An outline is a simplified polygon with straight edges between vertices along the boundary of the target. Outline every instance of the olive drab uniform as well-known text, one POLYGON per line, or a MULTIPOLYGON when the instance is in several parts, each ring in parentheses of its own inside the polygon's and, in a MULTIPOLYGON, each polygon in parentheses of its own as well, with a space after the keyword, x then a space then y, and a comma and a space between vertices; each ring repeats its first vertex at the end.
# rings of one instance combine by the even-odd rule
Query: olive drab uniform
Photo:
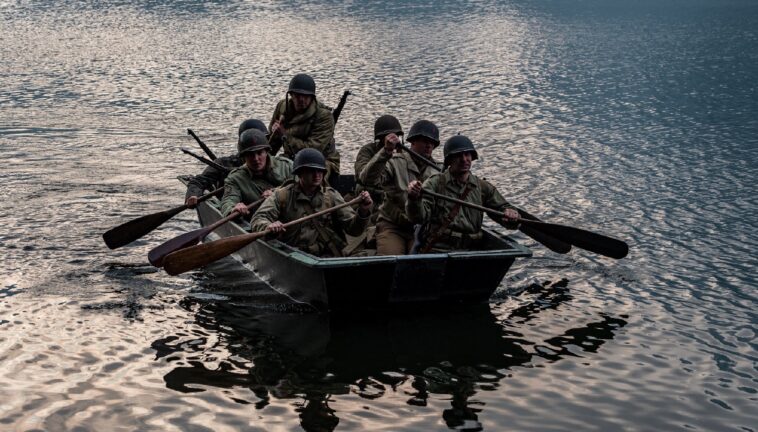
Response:
MULTIPOLYGON (((424 224, 422 236, 425 244, 434 239, 432 251, 442 251, 460 249, 473 249, 479 246, 482 235, 483 212, 447 201, 436 199, 430 195, 422 193, 421 198, 417 200, 407 199, 406 210, 409 219, 415 223, 424 224), (451 215, 455 216, 447 223, 451 215)), ((441 173, 434 174, 423 183, 423 189, 438 193, 497 210, 502 211, 506 208, 514 208, 503 197, 494 186, 485 180, 470 174, 466 184, 462 184, 452 177, 448 169, 441 173)), ((506 223, 506 227, 514 229, 519 225, 516 223, 506 223)), ((500 223, 500 219, 495 219, 500 223)))
MULTIPOLYGON (((331 257, 344 255, 343 250, 347 243, 345 235, 358 236, 364 231, 370 218, 362 218, 356 211, 349 207, 345 207, 325 215, 290 227, 281 234, 280 241, 317 256, 331 257)), ((323 186, 311 197, 305 194, 297 182, 291 182, 277 189, 261 206, 255 213, 251 222, 251 228, 254 233, 266 230, 268 225, 276 221, 289 222, 345 202, 341 195, 331 187, 323 186)))
POLYGON ((269 130, 279 118, 284 115, 283 125, 287 131, 287 137, 278 136, 271 140, 271 154, 275 154, 282 148, 284 156, 293 159, 296 153, 305 148, 313 148, 321 152, 326 159, 327 177, 332 173, 339 173, 340 156, 336 149, 333 137, 335 125, 331 109, 320 103, 314 96, 313 101, 303 113, 297 114, 291 104, 285 109, 286 99, 281 100, 277 105, 269 125, 269 130))
POLYGON ((377 224, 377 251, 380 255, 408 253, 413 242, 413 223, 408 217, 406 211, 407 192, 409 183, 415 180, 423 182, 437 171, 423 163, 419 166, 408 152, 397 152, 391 155, 382 149, 374 155, 362 171, 360 176, 363 183, 369 187, 380 187, 383 191, 383 201, 378 210, 379 214, 377 224), (402 239, 403 244, 397 245, 398 239, 402 239))
POLYGON ((224 186, 224 195, 221 202, 221 211, 225 216, 231 213, 237 203, 249 204, 259 199, 265 190, 274 188, 279 186, 292 177, 292 161, 283 157, 276 157, 268 156, 268 162, 263 176, 254 176, 247 166, 244 165, 232 171, 227 177, 224 186))
MULTIPOLYGON (((228 172, 219 170, 214 167, 208 166, 202 173, 191 178, 187 185, 186 199, 192 196, 200 197, 207 190, 215 190, 223 185, 228 172)), ((217 158, 214 162, 232 170, 242 165, 244 161, 236 155, 217 158)))
POLYGON ((361 178, 361 173, 372 158, 385 147, 380 140, 376 140, 373 142, 365 145, 360 148, 355 159, 354 168, 356 185, 355 190, 356 195, 365 190, 369 192, 375 204, 376 209, 382 202, 383 195, 381 186, 365 184, 361 178))

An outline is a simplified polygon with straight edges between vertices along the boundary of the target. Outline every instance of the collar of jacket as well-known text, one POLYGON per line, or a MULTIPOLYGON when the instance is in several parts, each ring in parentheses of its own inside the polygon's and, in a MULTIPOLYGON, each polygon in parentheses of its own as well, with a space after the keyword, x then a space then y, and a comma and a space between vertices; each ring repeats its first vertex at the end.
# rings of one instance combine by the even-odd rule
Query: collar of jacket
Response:
MULTIPOLYGON (((305 122, 315 115, 318 109, 319 103, 315 96, 314 97, 311 103, 304 112, 295 114, 288 119, 285 119, 285 126, 289 126, 293 124, 296 124, 305 122)), ((294 107, 291 101, 289 101, 288 112, 293 113, 295 112, 294 107)))
MULTIPOLYGON (((459 187, 463 187, 463 184, 454 178, 451 174, 448 167, 443 173, 447 187, 453 187, 457 188, 459 187)), ((467 183, 469 184, 469 188, 474 189, 479 188, 479 183, 473 173, 469 172, 469 177, 468 175, 467 183)))
MULTIPOLYGON (((402 152, 395 153, 392 157, 403 157, 407 162, 408 169, 417 174, 420 174, 424 172, 428 169, 433 169, 424 162, 419 161, 417 164, 416 160, 409 152, 401 151, 402 152)), ((428 159, 437 164, 437 162, 432 158, 428 159)))

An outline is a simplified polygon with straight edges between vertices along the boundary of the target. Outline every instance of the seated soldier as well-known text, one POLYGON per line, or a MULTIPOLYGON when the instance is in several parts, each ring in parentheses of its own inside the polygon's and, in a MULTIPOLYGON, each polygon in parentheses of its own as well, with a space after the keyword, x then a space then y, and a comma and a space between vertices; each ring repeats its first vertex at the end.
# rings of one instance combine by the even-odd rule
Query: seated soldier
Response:
MULTIPOLYGON (((224 184, 228 171, 223 171, 209 166, 199 175, 195 176, 188 182, 185 200, 185 204, 193 208, 197 203, 199 196, 203 195, 206 190, 213 190, 224 184)), ((267 132, 265 124, 261 121, 257 119, 247 119, 240 124, 238 128, 238 142, 242 133, 249 129, 257 129, 261 131, 265 134, 267 132)), ((240 166, 245 162, 237 154, 229 156, 215 158, 215 162, 231 170, 240 166)))
POLYGON ((225 216, 237 210, 242 216, 249 216, 250 212, 247 208, 248 204, 268 195, 272 189, 279 186, 292 176, 292 161, 285 158, 273 157, 269 155, 270 146, 264 133, 256 129, 251 129, 242 133, 238 145, 238 156, 245 161, 244 165, 232 171, 226 179, 224 189, 224 195, 221 202, 221 211, 225 216))
POLYGON ((456 135, 447 140, 443 150, 445 171, 430 176, 423 184, 416 180, 409 183, 406 210, 409 219, 415 223, 423 225, 420 249, 420 253, 476 249, 482 238, 482 227, 483 215, 481 211, 443 200, 422 192, 426 190, 502 211, 502 220, 494 219, 499 223, 504 223, 506 227, 513 229, 517 228, 518 212, 503 197, 492 184, 475 176, 470 170, 473 161, 479 158, 471 140, 464 136, 456 135))
POLYGON ((335 123, 330 109, 316 99, 316 84, 312 77, 306 74, 297 74, 290 81, 287 93, 288 97, 280 101, 275 108, 269 127, 272 135, 271 143, 272 147, 271 153, 276 154, 282 147, 284 156, 292 160, 297 152, 305 148, 313 148, 321 152, 327 160, 327 180, 334 184, 339 175, 339 168, 340 158, 334 142, 334 133, 335 123))
MULTIPOLYGON (((377 255, 399 255, 409 253, 414 241, 413 223, 408 219, 405 210, 408 185, 413 180, 424 181, 437 171, 427 163, 401 150, 395 151, 399 140, 395 134, 390 134, 385 141, 384 147, 372 157, 360 174, 361 181, 367 187, 383 189, 383 197, 376 226, 377 255)), ((420 120, 411 127, 408 137, 412 151, 431 161, 432 152, 439 144, 439 131, 435 124, 426 120, 420 120)))
POLYGON ((317 256, 330 257, 344 256, 343 249, 346 245, 345 233, 356 237, 366 229, 373 204, 369 194, 364 191, 360 195, 363 199, 357 212, 347 206, 318 218, 284 229, 283 224, 346 202, 335 189, 324 185, 323 181, 326 170, 326 161, 322 154, 314 149, 302 149, 295 157, 293 172, 297 175, 297 180, 277 189, 270 195, 252 217, 251 226, 253 233, 267 230, 280 234, 280 241, 317 256))

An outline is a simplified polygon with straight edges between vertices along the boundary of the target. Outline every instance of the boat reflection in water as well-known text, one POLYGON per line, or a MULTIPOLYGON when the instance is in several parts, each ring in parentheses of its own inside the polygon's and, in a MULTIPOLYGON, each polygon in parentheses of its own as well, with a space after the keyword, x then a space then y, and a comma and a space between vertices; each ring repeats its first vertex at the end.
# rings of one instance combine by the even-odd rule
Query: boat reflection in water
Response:
POLYGON ((196 323, 205 329, 208 337, 193 336, 191 341, 178 336, 157 340, 152 344, 158 358, 170 357, 178 365, 165 376, 166 387, 181 392, 201 392, 211 388, 240 389, 249 388, 259 400, 250 401, 234 398, 235 402, 252 404, 257 410, 266 407, 272 398, 304 400, 294 405, 304 430, 333 430, 339 422, 339 414, 328 405, 331 396, 353 393, 368 400, 381 398, 389 390, 404 386, 408 405, 425 406, 430 395, 451 395, 451 406, 441 414, 447 426, 461 430, 481 430, 476 414, 483 409, 481 404, 470 407, 468 400, 479 391, 496 388, 504 377, 503 370, 530 363, 535 355, 553 361, 573 355, 567 347, 593 352, 627 322, 621 319, 602 316, 599 320, 540 341, 529 341, 503 327, 508 321, 521 322, 570 298, 564 282, 542 289, 534 302, 511 311, 504 322, 499 322, 487 304, 455 310, 411 311, 354 316, 345 315, 276 313, 227 302, 200 302, 196 299, 185 299, 184 306, 196 312, 196 323), (541 344, 550 349, 537 349, 541 344))

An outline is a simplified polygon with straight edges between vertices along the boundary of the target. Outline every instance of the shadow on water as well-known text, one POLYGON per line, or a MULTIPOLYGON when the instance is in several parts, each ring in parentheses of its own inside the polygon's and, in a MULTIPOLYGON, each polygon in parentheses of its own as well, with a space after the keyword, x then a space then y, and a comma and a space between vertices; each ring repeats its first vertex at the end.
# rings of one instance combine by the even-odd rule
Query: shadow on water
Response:
POLYGON ((530 295, 537 293, 532 302, 513 310, 501 321, 493 313, 489 304, 463 308, 426 311, 401 311, 355 315, 272 313, 229 302, 205 302, 195 298, 185 298, 181 305, 195 314, 195 323, 203 329, 189 340, 181 336, 173 336, 153 341, 156 357, 178 365, 164 376, 166 387, 182 393, 202 392, 212 388, 249 389, 259 400, 250 401, 237 397, 231 398, 237 403, 253 405, 258 411, 270 404, 271 398, 301 400, 294 404, 304 431, 332 431, 339 422, 339 413, 329 406, 331 396, 351 394, 373 401, 402 387, 408 405, 425 407, 431 395, 450 395, 450 407, 440 413, 447 426, 460 430, 482 430, 478 418, 482 404, 468 402, 478 392, 496 390, 514 367, 533 367, 532 361, 537 357, 553 362, 568 356, 577 356, 576 351, 597 352, 598 348, 626 323, 623 319, 603 316, 598 320, 541 340, 526 340, 521 334, 503 327, 528 321, 541 311, 555 308, 570 298, 566 280, 547 286, 532 286, 523 291, 530 295), (222 352, 229 352, 227 358, 219 361, 222 352))

